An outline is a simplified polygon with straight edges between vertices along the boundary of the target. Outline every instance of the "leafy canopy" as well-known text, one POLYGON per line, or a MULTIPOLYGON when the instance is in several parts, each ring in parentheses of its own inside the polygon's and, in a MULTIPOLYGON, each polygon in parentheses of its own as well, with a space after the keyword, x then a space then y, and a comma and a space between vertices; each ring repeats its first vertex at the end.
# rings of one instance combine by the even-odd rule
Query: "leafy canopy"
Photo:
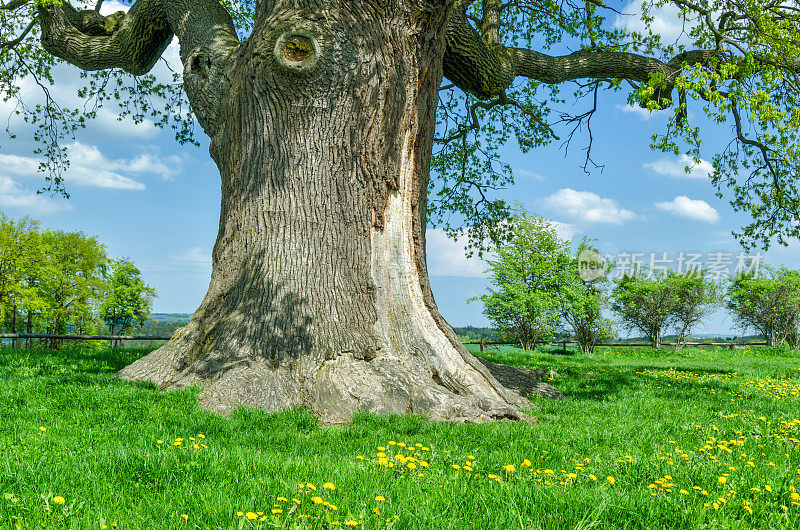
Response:
MULTIPOLYGON (((576 133, 585 133, 586 171, 599 167, 592 158, 591 121, 598 109, 598 92, 626 90, 631 102, 653 110, 671 109, 667 129, 653 133, 652 147, 666 152, 687 155, 699 163, 703 134, 691 116, 704 115, 731 132, 731 142, 711 159, 715 170, 710 178, 721 196, 728 197, 735 210, 748 213, 753 220, 735 235, 747 246, 785 243, 800 235, 800 195, 796 176, 800 168, 798 82, 800 47, 800 12, 794 2, 777 0, 643 0, 640 15, 629 14, 639 3, 567 0, 456 0, 454 9, 465 11, 473 28, 490 47, 518 47, 556 55, 582 51, 602 65, 607 53, 625 51, 650 57, 679 66, 670 74, 656 73, 643 82, 616 72, 612 65, 593 76, 553 85, 519 75, 505 91, 480 99, 445 80, 440 93, 437 146, 433 157, 429 199, 429 220, 453 235, 466 230, 475 249, 482 250, 484 242, 507 237, 511 207, 493 192, 513 184, 511 168, 500 158, 501 147, 514 140, 524 153, 557 141, 567 149, 576 133), (656 12, 666 7, 683 22, 684 33, 673 43, 655 32, 656 12), (635 31, 613 24, 618 15, 627 20, 639 16, 642 29, 635 31), (685 52, 704 50, 700 56, 685 52)), ((68 163, 64 144, 105 105, 136 122, 151 118, 158 126, 172 129, 179 143, 196 143, 193 117, 183 90, 179 64, 167 80, 151 74, 135 77, 118 70, 81 73, 80 103, 67 105, 53 94, 60 62, 41 48, 36 5, 67 0, 0 0, 0 91, 21 118, 32 125, 48 191, 66 193, 61 175, 68 163)), ((241 36, 247 36, 252 28, 255 0, 223 0, 241 36)), ((83 9, 99 8, 102 1, 74 0, 74 6, 83 9)))

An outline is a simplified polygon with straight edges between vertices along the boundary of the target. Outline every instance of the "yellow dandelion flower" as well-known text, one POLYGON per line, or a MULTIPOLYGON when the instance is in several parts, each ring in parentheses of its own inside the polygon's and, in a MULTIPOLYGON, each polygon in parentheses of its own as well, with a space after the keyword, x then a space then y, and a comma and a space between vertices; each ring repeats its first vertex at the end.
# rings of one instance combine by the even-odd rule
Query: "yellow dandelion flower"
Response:
POLYGON ((508 464, 509 465, 504 465, 503 468, 506 472, 511 473, 515 472, 516 469, 514 465, 508 464))
POLYGON ((192 442, 196 441, 194 437, 189 437, 189 441, 194 441, 192 442))
POLYGON ((318 489, 311 483, 307 483, 306 486, 309 489, 313 491, 315 491, 318 489))
POLYGON ((357 457, 356 455, 356 459, 360 460, 364 460, 364 457, 362 455, 358 455, 357 457))
POLYGON ((197 444, 193 444, 193 448, 196 450, 199 450, 200 448, 201 447, 197 444))
POLYGON ((321 504, 323 503, 323 499, 321 497, 317 496, 313 496, 312 498, 311 496, 311 501, 315 504, 321 504))
POLYGON ((204 439, 207 437, 203 434, 198 434, 198 438, 203 439, 204 439))
POLYGON ((254 520, 257 519, 258 515, 254 512, 247 512, 245 515, 246 518, 250 520, 254 520))
POLYGON ((589 474, 589 478, 593 481, 596 481, 597 479, 598 478, 594 475, 593 474, 589 474))
POLYGON ((471 455, 467 455, 467 458, 470 460, 475 460, 475 456, 471 455))
POLYGON ((337 511, 338 509, 337 505, 329 504, 327 505, 328 509, 329 509, 333 511, 337 511))
POLYGON ((56 496, 53 498, 53 502, 56 504, 62 505, 66 502, 65 501, 64 497, 60 496, 56 496))
POLYGON ((157 440, 157 444, 162 444, 164 443, 163 440, 157 440))
POLYGON ((175 446, 179 446, 183 443, 181 441, 177 441, 177 440, 172 444, 175 446))
POLYGON ((378 446, 377 449, 378 451, 382 452, 386 450, 387 449, 383 446, 378 446))
POLYGON ((283 512, 283 510, 281 509, 272 509, 271 512, 273 514, 282 514, 283 512))
POLYGON ((184 521, 188 520, 189 517, 188 514, 182 514, 181 517, 184 521))
POLYGON ((40 432, 45 432, 47 431, 46 427, 42 426, 40 426, 39 429, 40 432))
POLYGON ((280 496, 282 497, 277 497, 277 500, 283 502, 288 502, 288 499, 285 497, 284 497, 280 496))
POLYGON ((388 442, 389 443, 387 444, 392 446, 398 444, 394 441, 392 440, 388 442))
POLYGON ((416 469, 416 464, 412 462, 407 464, 407 467, 412 470, 416 469))
POLYGON ((765 485, 764 488, 764 490, 768 492, 772 492, 773 490, 773 488, 769 485, 765 485))
POLYGON ((532 467, 531 466, 532 464, 530 460, 526 459, 525 458, 520 466, 522 468, 532 467))
POLYGON ((242 517, 244 514, 245 513, 241 511, 237 511, 237 516, 242 517))
POLYGON ((180 442, 184 441, 183 440, 183 438, 177 438, 173 441, 180 442))
POLYGON ((743 508, 747 513, 752 515, 753 513, 753 511, 751 507, 749 506, 743 506, 743 508))
POLYGON ((680 489, 679 492, 684 495, 688 495, 689 493, 688 491, 684 489, 680 489))
POLYGON ((415 447, 420 448, 424 447, 423 446, 423 444, 419 443, 414 443, 415 447))
POLYGON ((400 447, 406 447, 406 444, 402 442, 398 443, 397 445, 400 447))
POLYGON ((454 469, 458 470, 461 469, 461 466, 457 464, 453 464, 451 467, 454 469))
POLYGON ((345 526, 353 527, 358 525, 357 521, 353 520, 348 520, 344 522, 345 526))
POLYGON ((323 488, 329 490, 333 490, 335 489, 335 485, 334 484, 330 482, 327 482, 323 484, 323 488))
POLYGON ((386 500, 383 496, 376 496, 375 499, 375 501, 380 502, 382 502, 386 500))
POLYGON ((719 476, 721 477, 718 477, 718 483, 721 484, 725 484, 727 480, 727 477, 723 476, 719 476))
POLYGON ((300 499, 294 498, 292 500, 295 504, 300 505, 301 503, 300 499))
POLYGON ((607 480, 607 482, 613 485, 614 483, 615 485, 616 479, 612 476, 608 476, 606 480, 607 480))

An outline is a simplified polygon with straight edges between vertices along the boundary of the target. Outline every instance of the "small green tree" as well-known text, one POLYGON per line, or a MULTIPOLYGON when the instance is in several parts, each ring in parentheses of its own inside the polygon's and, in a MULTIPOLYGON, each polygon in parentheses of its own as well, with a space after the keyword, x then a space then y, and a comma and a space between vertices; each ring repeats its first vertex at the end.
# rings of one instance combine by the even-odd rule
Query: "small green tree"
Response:
POLYGON ((539 341, 551 339, 560 321, 561 287, 567 280, 567 271, 571 260, 568 243, 559 238, 557 232, 550 222, 539 217, 526 215, 522 213, 513 219, 511 227, 512 236, 508 243, 496 247, 496 259, 488 260, 491 286, 488 294, 478 297, 484 304, 483 312, 497 329, 506 337, 518 343, 525 350, 533 350, 539 341))
POLYGON ((800 271, 784 268, 776 269, 766 266, 757 273, 745 274, 730 278, 727 293, 727 307, 737 324, 743 329, 755 329, 762 335, 770 346, 775 346, 780 343, 786 343, 794 348, 798 348, 798 337, 800 325, 800 271))
POLYGON ((154 288, 148 285, 142 280, 140 271, 129 259, 123 258, 111 262, 108 287, 101 305, 101 317, 112 335, 116 333, 123 334, 132 328, 144 325, 151 310, 153 298, 156 294, 154 288))
MULTIPOLYGON (((103 245, 94 237, 90 237, 80 232, 44 231, 41 238, 44 258, 37 285, 45 306, 43 312, 47 319, 46 331, 52 334, 64 334, 69 328, 78 332, 93 328, 97 313, 97 304, 105 287, 105 275, 107 259, 103 245)), ((53 339, 49 347, 57 348, 59 343, 53 339)))
POLYGON ((682 274, 670 273, 663 279, 672 289, 674 298, 672 311, 670 317, 670 325, 676 330, 676 350, 680 348, 686 337, 720 302, 719 289, 718 284, 708 279, 702 274, 682 274))
POLYGON ((582 352, 587 353, 593 352, 596 344, 614 337, 614 327, 612 319, 603 318, 603 309, 608 306, 608 300, 603 291, 603 287, 607 280, 604 275, 594 279, 581 277, 581 268, 580 257, 585 250, 597 251, 591 247, 591 239, 585 237, 578 248, 567 269, 566 280, 561 288, 561 315, 564 323, 569 329, 582 352))
POLYGON ((650 342, 653 348, 660 348, 663 332, 669 324, 676 304, 676 292, 674 286, 669 282, 665 281, 666 274, 654 272, 650 275, 640 274, 627 274, 617 280, 612 293, 613 300, 612 305, 613 311, 619 315, 621 321, 628 330, 636 330, 642 333, 650 342))

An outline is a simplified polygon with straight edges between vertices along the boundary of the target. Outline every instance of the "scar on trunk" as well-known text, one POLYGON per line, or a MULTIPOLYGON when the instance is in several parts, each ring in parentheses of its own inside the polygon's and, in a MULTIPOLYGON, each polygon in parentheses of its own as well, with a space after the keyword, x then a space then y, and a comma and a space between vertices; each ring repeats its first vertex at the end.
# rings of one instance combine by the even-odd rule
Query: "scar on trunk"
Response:
POLYGON ((304 30, 290 30, 279 37, 277 41, 274 53, 278 63, 287 68, 294 71, 298 71, 305 70, 313 66, 318 60, 321 53, 319 42, 311 33, 304 30))

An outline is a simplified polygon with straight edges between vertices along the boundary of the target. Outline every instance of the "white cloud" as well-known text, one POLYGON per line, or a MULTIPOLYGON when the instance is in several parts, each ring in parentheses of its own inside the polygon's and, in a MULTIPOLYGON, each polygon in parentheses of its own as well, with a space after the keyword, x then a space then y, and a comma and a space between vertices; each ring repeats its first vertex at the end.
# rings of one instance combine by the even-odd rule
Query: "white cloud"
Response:
POLYGON ((514 168, 513 171, 514 174, 529 178, 539 182, 543 182, 546 178, 542 175, 532 171, 520 168, 514 168))
POLYGON ((465 252, 467 241, 466 237, 462 236, 456 240, 450 239, 442 229, 427 229, 426 234, 426 248, 428 271, 431 276, 483 277, 488 267, 484 261, 476 256, 467 259, 465 252))
POLYGON ((572 241, 574 237, 578 234, 582 232, 578 227, 572 224, 555 221, 550 221, 551 225, 556 229, 556 232, 559 238, 568 241, 572 241))
POLYGON ((653 111, 647 109, 637 105, 626 105, 616 104, 616 109, 624 113, 634 114, 636 116, 641 120, 646 121, 650 120, 653 115, 653 111))
MULTIPOLYGON (((691 40, 686 34, 690 28, 691 20, 684 26, 684 19, 678 7, 670 3, 663 6, 651 9, 650 14, 653 18, 650 27, 655 34, 661 35, 663 44, 680 44, 687 45, 691 44, 691 40)), ((622 9, 622 14, 616 16, 613 27, 647 35, 647 27, 642 18, 642 1, 634 0, 622 9)))
POLYGON ((633 211, 622 208, 613 199, 603 198, 593 192, 581 191, 565 188, 544 199, 544 205, 552 210, 557 211, 577 220, 592 223, 622 224, 637 217, 633 211))
POLYGON ((681 195, 676 197, 673 201, 656 203, 655 207, 660 210, 668 212, 680 217, 703 222, 712 223, 719 221, 720 217, 717 211, 705 201, 692 199, 686 196, 681 195))
POLYGON ((57 200, 42 194, 38 194, 28 189, 23 187, 8 177, 4 176, 0 176, 0 207, 9 208, 18 208, 22 210, 27 214, 44 215, 65 211, 69 211, 74 208, 64 201, 57 200))
POLYGON ((652 170, 662 175, 678 178, 707 179, 714 169, 711 163, 705 160, 700 159, 699 163, 695 163, 694 159, 687 155, 683 154, 676 160, 672 160, 664 158, 658 160, 654 162, 644 164, 644 168, 652 170), (687 174, 685 168, 689 167, 690 171, 687 174))
MULTIPOLYGON (((156 174, 165 179, 169 179, 182 170, 183 161, 178 156, 158 157, 152 154, 142 154, 130 159, 109 159, 95 146, 75 142, 67 146, 70 166, 64 175, 64 183, 82 186, 129 190, 145 190, 145 185, 137 180, 123 175, 120 173, 156 174)), ((39 163, 39 159, 24 156, 0 154, 0 166, 6 171, 16 175, 28 177, 41 177, 37 170, 39 163)))

